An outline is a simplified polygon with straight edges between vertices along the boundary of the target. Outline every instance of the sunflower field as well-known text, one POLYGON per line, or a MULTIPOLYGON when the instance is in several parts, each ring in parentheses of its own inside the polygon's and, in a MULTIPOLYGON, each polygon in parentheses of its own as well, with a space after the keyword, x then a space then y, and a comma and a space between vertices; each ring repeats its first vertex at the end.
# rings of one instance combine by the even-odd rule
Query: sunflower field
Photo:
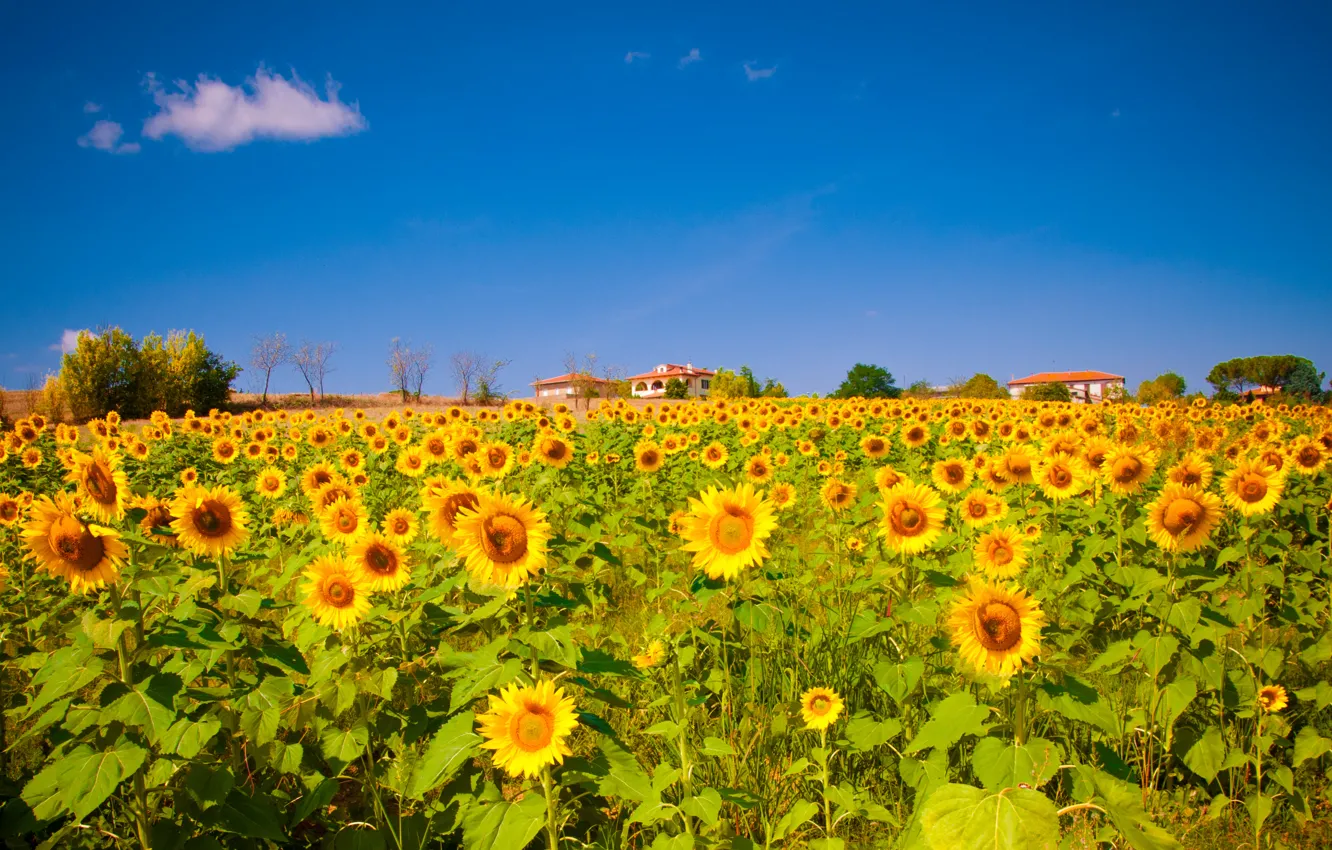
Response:
POLYGON ((418 848, 1013 848, 1325 846, 1332 803, 1332 471, 1332 416, 1325 407, 990 402, 759 399, 650 405, 611 402, 581 414, 516 402, 495 410, 215 413, 128 423, 113 414, 78 428, 29 416, 0 437, 0 803, 0 836, 9 847, 198 849, 251 847, 418 848))

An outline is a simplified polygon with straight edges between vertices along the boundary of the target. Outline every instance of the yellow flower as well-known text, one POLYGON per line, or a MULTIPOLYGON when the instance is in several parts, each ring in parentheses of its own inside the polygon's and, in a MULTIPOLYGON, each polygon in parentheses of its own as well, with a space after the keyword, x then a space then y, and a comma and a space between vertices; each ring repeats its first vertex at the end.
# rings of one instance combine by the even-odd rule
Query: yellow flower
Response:
POLYGON ((1241 460, 1223 479, 1222 488, 1226 503, 1247 517, 1268 513, 1275 507, 1284 487, 1284 477, 1274 468, 1260 461, 1241 460))
POLYGON ((769 492, 769 498, 775 510, 782 511, 787 510, 795 504, 796 490, 793 484, 786 482, 778 482, 772 486, 769 492))
POLYGON ((573 699, 568 697, 548 679, 532 685, 510 684, 497 695, 489 695, 489 712, 478 717, 479 732, 484 739, 481 748, 495 750, 494 761, 496 765, 514 777, 536 777, 548 766, 560 763, 571 753, 566 741, 578 723, 573 699))
POLYGON ((270 466, 261 471, 257 476, 255 485, 258 495, 265 499, 273 499, 279 497, 285 493, 287 488, 287 482, 285 473, 278 469, 270 466))
POLYGON ((831 726, 842 712, 844 705, 840 696, 833 689, 818 687, 805 690, 800 699, 800 712, 807 729, 822 730, 831 726))
POLYGON ((0 494, 0 527, 12 525, 18 521, 22 515, 22 506, 17 498, 6 494, 0 494))
POLYGON ((399 546, 406 546, 414 540, 419 530, 419 521, 416 512, 405 508, 397 508, 390 511, 385 515, 382 525, 384 535, 390 540, 399 546))
POLYGON ((395 470, 407 477, 418 478, 424 474, 428 465, 428 457, 420 446, 405 446, 399 453, 395 463, 395 470))
POLYGON ((666 658, 666 647, 663 641, 654 638, 642 653, 632 657, 632 662, 637 669, 646 669, 660 665, 666 658))
POLYGON ((354 571, 370 592, 389 592, 397 590, 406 584, 410 577, 410 565, 400 548, 386 535, 371 531, 358 539, 348 548, 348 558, 354 571))
POLYGON ((462 481, 442 481, 438 485, 427 487, 423 492, 423 506, 428 516, 429 530, 436 538, 448 546, 453 546, 459 511, 466 509, 474 509, 479 502, 481 491, 462 481))
POLYGON ((1198 548, 1206 542, 1221 519, 1222 507, 1221 499, 1197 486, 1172 483, 1165 486, 1156 500, 1149 505, 1146 520, 1147 531, 1154 542, 1168 551, 1186 552, 1198 548))
POLYGON ((28 557, 49 573, 68 580, 74 593, 96 588, 118 579, 120 566, 127 556, 127 550, 116 532, 111 529, 85 523, 77 515, 77 509, 72 495, 61 492, 53 499, 44 495, 31 505, 29 521, 23 525, 22 536, 28 549, 28 557))
POLYGON ((930 548, 942 533, 945 511, 938 493, 925 485, 902 483, 884 493, 884 500, 878 503, 883 512, 880 533, 888 545, 902 554, 916 554, 930 548))
POLYGON ((454 543, 468 570, 477 582, 512 590, 523 585, 532 576, 543 570, 547 563, 546 545, 552 532, 544 513, 522 497, 481 493, 475 507, 459 509, 455 519, 454 543))
POLYGON ((319 516, 321 532, 330 542, 349 544, 364 534, 367 529, 367 511, 359 499, 340 497, 335 500, 322 511, 319 516))
POLYGON ((843 482, 835 478, 830 478, 821 490, 821 498, 824 504, 835 513, 846 510, 854 503, 857 491, 856 485, 843 482))
POLYGON ((689 500, 690 515, 684 531, 684 549, 695 553, 693 563, 714 580, 729 580, 738 576, 741 570, 756 565, 769 555, 763 542, 776 527, 772 503, 746 482, 730 489, 708 488, 697 497, 689 500))
POLYGON ((1008 507, 1007 503, 990 493, 978 489, 968 494, 959 504, 957 509, 963 520, 967 525, 976 528, 981 528, 1007 515, 1008 507))
POLYGON ((80 492, 85 498, 87 506, 101 521, 108 522, 123 517, 129 492, 127 475, 119 467, 119 459, 116 455, 106 453, 99 447, 95 447, 91 456, 74 451, 74 466, 66 476, 66 480, 77 484, 80 492))
POLYGON ((558 469, 563 469, 571 462, 574 456, 574 448, 568 440, 553 434, 545 434, 538 438, 535 449, 535 457, 543 464, 558 469))
MULTIPOLYGON (((639 471, 652 474, 662 468, 665 460, 665 455, 657 443, 648 441, 638 443, 634 448, 635 464, 639 471)), ((607 458, 609 463, 610 454, 607 458)))
POLYGON ((339 630, 343 629, 360 621, 370 609, 369 591, 360 576, 350 568, 345 559, 339 556, 325 555, 316 558, 305 570, 306 582, 302 588, 306 594, 305 604, 320 624, 339 630))
POLYGON ((245 525, 248 521, 248 515, 238 495, 225 486, 220 485, 211 489, 191 485, 180 489, 169 506, 174 519, 171 524, 182 545, 193 554, 214 558, 231 553, 249 537, 245 525))
POLYGON ((704 448, 701 454, 701 462, 710 469, 719 469, 725 466, 729 453, 726 447, 720 441, 714 441, 704 448))
POLYGON ((976 565, 989 577, 997 579, 1007 579, 1017 576, 1027 563, 1027 546, 1025 536, 1016 528, 1004 527, 982 534, 973 548, 973 554, 976 565))
POLYGON ((1078 494, 1085 490, 1091 473, 1081 459, 1070 455, 1057 454, 1046 458, 1039 462, 1034 475, 1036 482, 1047 497, 1054 501, 1059 501, 1078 494))
POLYGON ((1153 450, 1130 446, 1121 446, 1108 453, 1102 466, 1102 472, 1112 492, 1118 495, 1130 495, 1137 492, 1152 474, 1156 466, 1157 456, 1153 450))
POLYGON ((955 600, 948 622, 952 641, 958 649, 961 660, 978 672, 1004 677, 1010 676, 1040 653, 1040 631, 1046 620, 1038 602, 1020 589, 1010 590, 998 585, 973 580, 970 586, 955 600))
POLYGON ((931 477, 936 486, 948 493, 961 493, 970 483, 974 473, 969 463, 960 459, 949 459, 936 462, 932 468, 931 477))
POLYGON ((1269 685, 1261 688, 1258 693, 1257 700, 1260 707, 1264 712, 1273 713, 1279 713, 1288 706, 1288 694, 1282 685, 1269 685))

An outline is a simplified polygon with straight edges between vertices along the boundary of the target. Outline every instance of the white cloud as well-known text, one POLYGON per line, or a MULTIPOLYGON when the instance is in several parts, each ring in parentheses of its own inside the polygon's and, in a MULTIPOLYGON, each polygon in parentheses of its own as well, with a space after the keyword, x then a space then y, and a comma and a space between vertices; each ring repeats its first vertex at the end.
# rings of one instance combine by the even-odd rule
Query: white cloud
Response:
POLYGON ((624 60, 626 64, 632 64, 637 59, 646 59, 650 58, 650 54, 645 52, 635 51, 629 51, 625 56, 624 60))
POLYGON ((68 329, 64 329, 60 341, 50 346, 49 349, 64 354, 73 353, 76 349, 80 331, 68 329))
POLYGON ((678 65, 679 68, 683 68, 688 65, 702 60, 700 52, 698 48, 692 48, 688 53, 679 60, 678 65))
POLYGON ((180 92, 166 92, 151 75, 146 82, 160 111, 145 122, 144 135, 157 141, 168 135, 178 135, 190 148, 201 151, 225 151, 258 139, 300 140, 307 141, 356 133, 368 126, 356 103, 346 104, 338 99, 338 86, 330 77, 325 87, 326 99, 293 74, 290 81, 261 67, 245 83, 234 87, 201 74, 195 86, 178 81, 180 92))
POLYGON ((769 68, 754 68, 751 63, 747 62, 742 65, 748 80, 752 82, 761 79, 771 77, 777 70, 776 66, 769 68))
POLYGON ((139 152, 141 146, 137 143, 119 143, 123 133, 123 128, 119 123, 107 120, 98 120, 88 133, 78 139, 77 143, 82 147, 88 147, 117 154, 130 154, 139 152))
POLYGON ((100 112, 102 109, 102 105, 89 101, 83 105, 83 112, 87 114, 92 114, 100 112))

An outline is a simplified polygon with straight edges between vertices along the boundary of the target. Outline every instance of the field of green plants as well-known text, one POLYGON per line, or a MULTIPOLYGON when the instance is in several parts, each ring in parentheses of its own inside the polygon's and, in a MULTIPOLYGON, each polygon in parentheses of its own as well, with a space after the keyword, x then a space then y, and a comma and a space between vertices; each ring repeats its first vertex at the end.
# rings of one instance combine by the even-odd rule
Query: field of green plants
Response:
POLYGON ((76 427, 28 416, 0 436, 1 837, 10 847, 195 849, 285 846, 332 848, 856 848, 1322 847, 1332 841, 1332 540, 1332 419, 1327 408, 1197 403, 1152 406, 956 401, 755 399, 637 406, 610 402, 581 415, 516 402, 492 411, 192 414, 128 424, 114 415, 76 427))

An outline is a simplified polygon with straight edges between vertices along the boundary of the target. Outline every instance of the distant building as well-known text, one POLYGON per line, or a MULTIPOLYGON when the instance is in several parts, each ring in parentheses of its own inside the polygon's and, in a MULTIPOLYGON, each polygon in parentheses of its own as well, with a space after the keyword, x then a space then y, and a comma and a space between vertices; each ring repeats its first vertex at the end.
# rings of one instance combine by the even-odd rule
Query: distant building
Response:
POLYGON ((664 396, 667 382, 672 378, 677 378, 684 382, 690 397, 706 397, 709 393, 711 380, 715 374, 715 371, 694 367, 691 362, 684 365, 668 364, 659 364, 653 371, 629 377, 632 395, 639 398, 659 398, 664 396))
POLYGON ((1072 401, 1083 403, 1100 403, 1105 399, 1107 392, 1113 388, 1124 389, 1124 377, 1100 371, 1071 371, 1069 372, 1043 372, 1008 381, 1007 386, 1012 398, 1020 398, 1030 386, 1047 383, 1062 383, 1069 389, 1072 401))
POLYGON ((590 386, 595 388, 602 397, 606 397, 605 387, 612 382, 588 375, 577 375, 570 373, 532 382, 536 398, 579 398, 583 395, 582 390, 590 386))

